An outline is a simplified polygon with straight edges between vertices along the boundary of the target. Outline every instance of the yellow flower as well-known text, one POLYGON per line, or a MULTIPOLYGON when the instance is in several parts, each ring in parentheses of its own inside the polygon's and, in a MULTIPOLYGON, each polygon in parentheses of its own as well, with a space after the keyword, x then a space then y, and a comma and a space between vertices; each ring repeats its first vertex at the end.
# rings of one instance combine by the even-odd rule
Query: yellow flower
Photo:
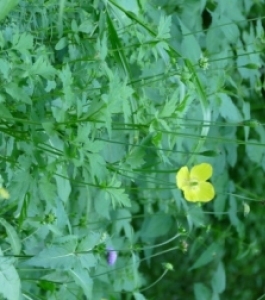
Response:
POLYGON ((176 183, 178 188, 182 190, 187 201, 196 202, 206 202, 210 201, 214 198, 215 194, 214 188, 212 184, 208 182, 206 182, 212 175, 213 170, 211 165, 207 163, 202 163, 197 165, 192 168, 190 172, 186 166, 182 167, 177 173, 176 178, 176 183))
POLYGON ((5 199, 9 199, 10 197, 9 193, 8 192, 5 188, 1 187, 0 190, 0 198, 5 199))

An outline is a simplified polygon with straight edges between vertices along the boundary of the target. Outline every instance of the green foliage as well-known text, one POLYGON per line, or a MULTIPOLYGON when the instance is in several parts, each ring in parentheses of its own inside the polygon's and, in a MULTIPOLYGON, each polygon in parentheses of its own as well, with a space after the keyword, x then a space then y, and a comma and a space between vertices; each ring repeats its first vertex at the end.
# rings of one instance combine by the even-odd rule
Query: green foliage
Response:
POLYGON ((264 294, 261 279, 265 265, 262 259, 263 181, 265 166, 264 154, 265 136, 263 125, 264 89, 264 1, 206 1, 135 1, 58 1, 0 0, 0 176, 0 193, 8 192, 11 198, 1 197, 0 233, 1 237, 0 266, 0 297, 4 299, 51 299, 136 300, 169 298, 205 300, 222 299, 258 299, 264 294), (203 205, 187 202, 176 186, 176 173, 183 166, 190 166, 203 162, 212 164, 214 172, 211 180, 216 195, 213 201, 203 205), (118 256, 112 264, 109 256, 114 253, 118 256))

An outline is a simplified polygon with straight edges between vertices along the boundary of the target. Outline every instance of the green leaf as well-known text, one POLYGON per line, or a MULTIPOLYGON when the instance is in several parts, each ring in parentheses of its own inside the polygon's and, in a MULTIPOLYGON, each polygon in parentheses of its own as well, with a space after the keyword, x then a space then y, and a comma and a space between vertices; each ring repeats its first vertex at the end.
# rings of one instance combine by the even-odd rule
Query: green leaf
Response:
POLYGON ((189 270, 191 270, 199 268, 208 264, 214 260, 217 257, 221 250, 220 247, 220 245, 214 242, 203 252, 191 267, 189 270))
POLYGON ((63 269, 68 270, 74 267, 76 260, 75 250, 76 248, 76 242, 75 240, 62 244, 54 244, 49 246, 38 254, 32 258, 27 261, 26 264, 33 266, 37 266, 46 268, 59 269, 63 269))
POLYGON ((211 297, 211 292, 207 286, 202 283, 195 283, 193 287, 195 298, 195 300, 212 300, 211 297))
POLYGON ((0 0, 0 21, 4 19, 9 13, 19 2, 18 0, 0 0))
POLYGON ((42 176, 39 181, 38 184, 40 197, 46 201, 46 203, 51 203, 49 204, 54 205, 57 194, 56 193, 56 187, 47 176, 42 176))
POLYGON ((189 225, 189 229, 192 230, 194 226, 196 227, 200 227, 205 224, 205 215, 203 212, 202 208, 196 205, 192 205, 194 206, 189 207, 187 214, 187 220, 189 225))
POLYGON ((134 292, 133 295, 135 299, 136 300, 146 300, 146 299, 143 294, 136 292, 134 292))
POLYGON ((114 225, 115 231, 118 234, 124 230, 125 234, 126 237, 130 238, 132 233, 131 222, 131 214, 129 210, 125 208, 122 209, 119 209, 114 212, 113 217, 113 218, 115 221, 114 225))
POLYGON ((235 23, 230 19, 223 14, 218 18, 218 25, 222 25, 220 27, 223 33, 227 40, 227 42, 236 43, 237 40, 240 34, 239 31, 237 24, 235 23))
POLYGON ((129 207, 131 206, 131 202, 129 197, 125 192, 123 188, 112 188, 110 187, 106 189, 106 191, 110 197, 111 199, 112 204, 114 208, 117 206, 122 206, 129 207))
POLYGON ((28 104, 32 104, 32 102, 29 96, 23 88, 19 87, 16 83, 11 82, 7 84, 6 83, 5 88, 6 92, 17 102, 20 102, 28 104))
POLYGON ((233 102, 231 98, 226 94, 222 93, 218 93, 217 96, 221 101, 220 109, 219 110, 222 117, 227 120, 237 122, 242 121, 242 117, 237 107, 233 102))
POLYGON ((180 19, 179 21, 183 35, 183 39, 181 45, 181 52, 183 56, 184 57, 189 59, 193 64, 197 63, 200 57, 201 53, 201 49, 199 44, 192 33, 184 24, 180 19))
POLYGON ((100 190, 97 194, 95 198, 94 199, 94 206, 95 210, 98 214, 98 215, 108 219, 110 218, 110 213, 109 215, 111 205, 111 201, 109 197, 106 197, 106 194, 104 190, 100 190))
POLYGON ((140 233, 142 238, 155 238, 157 237, 166 235, 170 229, 173 223, 172 217, 168 215, 161 213, 159 213, 148 217, 147 216, 142 225, 141 233, 140 233))
POLYGON ((80 24, 78 28, 78 31, 86 33, 92 35, 95 29, 95 24, 92 23, 91 20, 86 20, 80 24))
POLYGON ((158 26, 157 39, 166 39, 170 38, 170 32, 171 20, 171 16, 163 16, 163 14, 160 18, 159 24, 158 26))
POLYGON ((246 145, 246 151, 247 155, 251 161, 259 164, 262 160, 264 153, 264 148, 259 145, 261 143, 257 140, 253 139, 249 139, 247 144, 246 145))
POLYGON ((71 186, 69 181, 68 176, 66 169, 62 166, 60 167, 58 167, 57 173, 55 176, 55 178, 57 186, 57 191, 59 196, 64 203, 67 203, 69 199, 69 196, 71 192, 71 186))
POLYGON ((92 293, 93 281, 89 275, 88 271, 79 267, 75 267, 74 269, 68 271, 70 276, 72 276, 72 277, 77 285, 81 287, 84 293, 84 294, 87 298, 88 299, 92 299, 92 293))
POLYGON ((219 263, 216 270, 214 274, 211 282, 213 291, 216 293, 220 294, 221 293, 225 290, 226 284, 226 276, 224 266, 222 262, 219 262, 219 263))
POLYGON ((26 72, 25 71, 24 77, 31 76, 39 75, 46 79, 53 79, 56 73, 56 70, 45 57, 41 56, 40 56, 26 72))
POLYGON ((20 34, 21 33, 17 33, 13 36, 13 40, 12 42, 13 46, 12 48, 19 51, 19 52, 23 52, 24 50, 28 50, 33 48, 33 36, 28 33, 24 33, 20 34))
POLYGON ((87 251, 92 250, 98 243, 99 245, 101 234, 98 232, 88 232, 87 236, 84 237, 79 244, 77 248, 77 251, 87 251))
POLYGON ((4 257, 3 254, 2 250, 0 248, 0 294, 1 294, 8 300, 17 300, 21 299, 20 296, 21 283, 17 272, 13 264, 14 260, 7 257, 4 257))
POLYGON ((10 112, 6 107, 4 104, 0 103, 0 117, 2 118, 6 118, 4 117, 8 118, 12 118, 12 114, 10 112))
POLYGON ((55 47, 55 51, 56 50, 58 51, 63 49, 68 45, 68 41, 67 37, 63 37, 56 43, 55 47))
POLYGON ((219 153, 217 151, 213 150, 205 150, 207 151, 203 151, 198 154, 204 156, 209 157, 214 157, 219 155, 219 153))
POLYGON ((21 243, 18 235, 16 231, 13 226, 8 223, 5 219, 1 218, 0 219, 0 223, 5 227, 9 241, 10 242, 13 253, 13 254, 18 255, 20 254, 21 248, 21 243))

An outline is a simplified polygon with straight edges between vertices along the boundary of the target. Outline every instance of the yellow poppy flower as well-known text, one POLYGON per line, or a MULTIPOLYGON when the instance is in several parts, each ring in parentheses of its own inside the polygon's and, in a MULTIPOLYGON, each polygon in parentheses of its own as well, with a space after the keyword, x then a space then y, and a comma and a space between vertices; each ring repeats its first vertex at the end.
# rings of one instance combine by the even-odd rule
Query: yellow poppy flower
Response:
POLYGON ((212 184, 208 182, 206 182, 212 175, 213 170, 211 165, 207 163, 202 163, 195 166, 189 171, 187 166, 182 167, 177 173, 176 177, 176 181, 177 187, 183 191, 185 199, 192 202, 206 202, 210 201, 214 198, 215 194, 214 188, 212 184))
POLYGON ((9 199, 10 197, 9 193, 8 192, 5 188, 1 187, 0 190, 0 198, 5 199, 9 199))

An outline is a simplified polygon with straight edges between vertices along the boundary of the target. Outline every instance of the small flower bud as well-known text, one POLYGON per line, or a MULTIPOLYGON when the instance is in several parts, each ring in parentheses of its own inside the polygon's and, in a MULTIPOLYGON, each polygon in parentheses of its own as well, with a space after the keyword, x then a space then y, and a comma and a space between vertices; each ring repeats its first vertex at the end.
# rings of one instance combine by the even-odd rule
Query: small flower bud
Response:
POLYGON ((112 247, 108 247, 107 250, 107 261, 109 265, 114 265, 116 262, 118 255, 117 251, 115 251, 112 247))

